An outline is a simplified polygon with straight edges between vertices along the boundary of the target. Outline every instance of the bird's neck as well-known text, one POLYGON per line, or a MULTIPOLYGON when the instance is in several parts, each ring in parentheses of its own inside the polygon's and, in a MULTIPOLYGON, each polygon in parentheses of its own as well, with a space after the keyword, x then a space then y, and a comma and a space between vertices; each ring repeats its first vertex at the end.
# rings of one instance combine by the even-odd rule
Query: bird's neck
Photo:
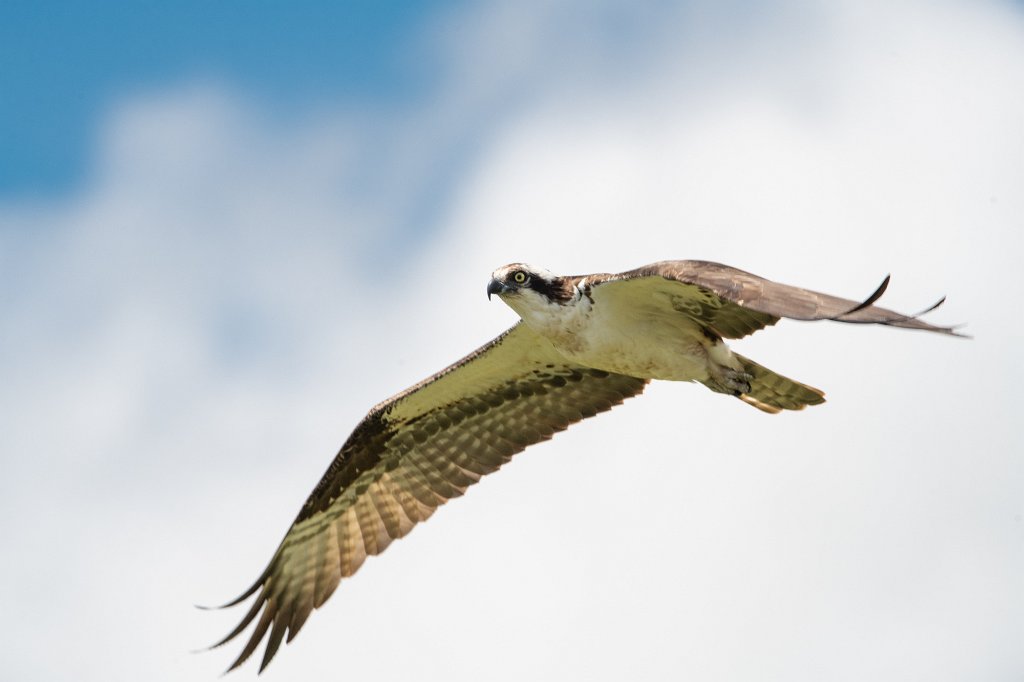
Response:
POLYGON ((558 337, 574 333, 585 320, 590 307, 590 300, 572 286, 572 293, 566 298, 554 300, 532 292, 527 296, 521 296, 507 302, 531 329, 553 341, 558 337))

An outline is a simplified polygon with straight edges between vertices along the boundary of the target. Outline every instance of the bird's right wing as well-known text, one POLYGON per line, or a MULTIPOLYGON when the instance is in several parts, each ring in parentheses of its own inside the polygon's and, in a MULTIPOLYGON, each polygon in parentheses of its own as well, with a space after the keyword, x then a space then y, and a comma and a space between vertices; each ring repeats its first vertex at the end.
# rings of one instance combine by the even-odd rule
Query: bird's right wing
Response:
POLYGON ((580 420, 613 407, 644 389, 646 380, 582 367, 569 362, 545 339, 521 323, 457 363, 373 408, 350 436, 302 508, 265 570, 251 588, 227 606, 234 605, 256 593, 256 599, 238 626, 215 647, 236 637, 254 620, 257 625, 231 669, 245 661, 269 632, 261 670, 268 664, 286 635, 290 642, 312 611, 326 601, 343 577, 351 576, 369 555, 378 554, 449 499, 462 495, 467 487, 504 464, 511 456, 580 420))

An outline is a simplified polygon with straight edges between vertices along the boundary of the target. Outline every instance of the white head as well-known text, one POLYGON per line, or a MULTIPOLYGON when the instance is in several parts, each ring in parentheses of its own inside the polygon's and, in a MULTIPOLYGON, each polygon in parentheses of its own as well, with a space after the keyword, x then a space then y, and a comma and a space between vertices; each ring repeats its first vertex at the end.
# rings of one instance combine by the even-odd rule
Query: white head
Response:
POLYGON ((545 269, 536 267, 523 263, 513 263, 500 267, 494 271, 487 288, 488 297, 495 293, 528 323, 541 321, 541 318, 547 318, 578 299, 577 291, 571 280, 557 276, 545 269))

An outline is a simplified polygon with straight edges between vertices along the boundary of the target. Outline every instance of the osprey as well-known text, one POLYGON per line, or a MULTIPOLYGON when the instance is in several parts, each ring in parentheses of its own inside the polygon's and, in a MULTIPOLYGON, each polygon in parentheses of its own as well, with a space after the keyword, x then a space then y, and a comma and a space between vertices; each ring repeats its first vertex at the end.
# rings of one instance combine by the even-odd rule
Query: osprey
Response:
POLYGON ((308 498, 263 572, 247 591, 224 607, 234 606, 256 593, 255 601, 236 628, 214 647, 230 642, 255 620, 256 626, 230 670, 242 664, 268 636, 260 670, 265 668, 285 638, 291 642, 312 611, 328 599, 342 579, 355 573, 368 556, 378 554, 446 502, 532 444, 642 392, 650 380, 694 381, 770 413, 824 403, 823 392, 778 374, 729 349, 724 340, 744 337, 783 318, 889 325, 959 336, 952 327, 937 327, 917 319, 945 300, 916 315, 905 315, 872 305, 887 287, 889 278, 863 303, 774 282, 725 265, 700 261, 663 261, 622 273, 562 277, 519 262, 496 269, 487 287, 487 296, 497 295, 521 317, 521 322, 449 367, 372 408, 352 432, 308 498))

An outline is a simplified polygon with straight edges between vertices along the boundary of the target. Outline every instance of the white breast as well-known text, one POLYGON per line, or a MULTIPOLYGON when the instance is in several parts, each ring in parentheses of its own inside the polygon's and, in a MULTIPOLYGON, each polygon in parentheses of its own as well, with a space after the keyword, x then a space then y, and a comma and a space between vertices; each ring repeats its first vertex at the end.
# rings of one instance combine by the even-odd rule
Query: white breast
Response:
POLYGON ((639 298, 617 296, 613 288, 595 287, 592 300, 584 296, 567 305, 552 304, 540 298, 514 306, 527 324, 548 338, 561 353, 571 360, 590 367, 637 377, 683 381, 703 380, 708 377, 708 348, 711 344, 692 320, 672 308, 670 302, 656 293, 639 298))

